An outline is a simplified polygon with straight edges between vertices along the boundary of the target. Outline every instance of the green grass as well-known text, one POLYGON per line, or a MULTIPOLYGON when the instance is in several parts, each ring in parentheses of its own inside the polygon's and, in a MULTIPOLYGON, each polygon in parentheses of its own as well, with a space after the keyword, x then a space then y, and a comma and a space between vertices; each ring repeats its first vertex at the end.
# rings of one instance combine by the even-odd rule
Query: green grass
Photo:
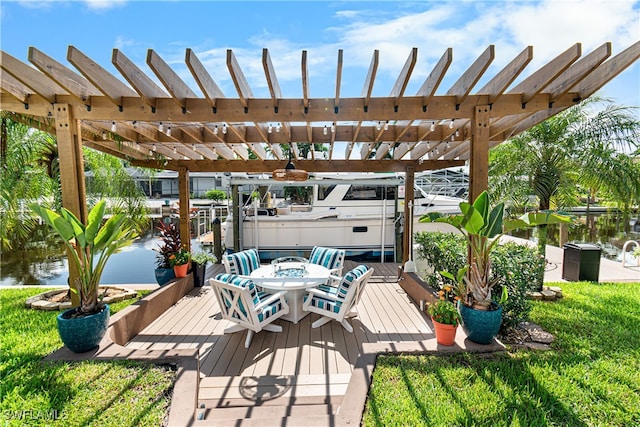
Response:
POLYGON ((505 353, 490 355, 463 354, 447 356, 380 356, 378 360, 363 419, 363 426, 634 426, 640 426, 640 283, 595 284, 586 282, 556 284, 562 288, 565 298, 556 303, 536 302, 530 319, 557 337, 550 351, 511 350, 505 353))
MULTIPOLYGON (((43 357, 62 346, 56 327, 56 317, 58 313, 26 309, 24 305, 26 298, 42 292, 42 288, 25 289, 7 289, 0 291, 0 386, 0 425, 7 426, 161 426, 167 415, 175 373, 171 368, 128 361, 98 362, 94 361, 70 362, 44 362, 43 357)), ((113 314, 137 300, 133 299, 110 305, 113 314)))

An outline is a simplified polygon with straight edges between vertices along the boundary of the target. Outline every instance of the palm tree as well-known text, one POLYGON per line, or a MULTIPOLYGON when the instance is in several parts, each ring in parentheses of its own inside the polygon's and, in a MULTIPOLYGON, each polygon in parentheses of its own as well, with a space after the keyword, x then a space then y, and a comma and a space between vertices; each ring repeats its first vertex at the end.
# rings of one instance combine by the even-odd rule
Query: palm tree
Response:
MULTIPOLYGON (((633 160, 631 153, 640 147, 640 122, 633 108, 615 105, 609 100, 597 97, 593 97, 539 124, 493 149, 490 154, 490 180, 493 193, 498 199, 507 200, 520 204, 530 193, 537 197, 539 210, 557 209, 578 205, 582 189, 586 189, 588 202, 594 198, 596 191, 604 191, 617 203, 627 207, 640 201, 640 180, 639 167, 633 160), (597 112, 592 107, 605 105, 597 112)), ((544 263, 547 234, 546 226, 540 226, 538 232, 538 250, 544 263)), ((542 275, 537 286, 542 287, 542 275)))

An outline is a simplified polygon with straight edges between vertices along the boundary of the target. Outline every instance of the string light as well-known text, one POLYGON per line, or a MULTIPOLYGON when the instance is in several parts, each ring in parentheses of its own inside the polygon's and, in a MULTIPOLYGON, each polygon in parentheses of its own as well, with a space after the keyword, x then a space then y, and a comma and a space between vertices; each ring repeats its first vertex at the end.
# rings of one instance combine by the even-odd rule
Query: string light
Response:
POLYGON ((275 129, 277 133, 280 132, 281 127, 281 123, 279 122, 278 122, 275 129))
POLYGON ((171 127, 170 125, 167 129, 166 134, 167 136, 171 136, 171 127))
POLYGON ((177 146, 174 145, 173 148, 173 153, 177 153, 177 146))
POLYGON ((223 134, 226 134, 227 132, 227 127, 226 122, 224 125, 223 123, 223 127, 222 130, 223 134))
POLYGON ((385 131, 389 129, 388 128, 389 125, 387 120, 384 125, 384 129, 385 131))
POLYGON ((331 128, 332 129, 330 129, 332 133, 335 133, 335 128, 336 130, 335 125, 335 123, 332 123, 331 128))
POLYGON ((153 151, 151 150, 149 150, 149 156, 152 156, 153 155, 153 151))
POLYGON ((156 144, 153 144, 152 146, 152 150, 155 151, 156 151, 156 144))
POLYGON ((158 131, 163 132, 164 129, 163 124, 161 121, 158 126, 158 131))
POLYGON ((116 130, 117 130, 115 121, 113 121, 111 126, 111 130, 112 132, 116 132, 116 130))
POLYGON ((213 135, 218 135, 218 126, 217 123, 214 127, 213 133, 215 134, 213 135))
POLYGON ((327 135, 328 131, 326 124, 323 129, 323 135, 327 135))
POLYGON ((457 138, 459 135, 459 130, 456 130, 455 135, 457 138))
POLYGON ((105 140, 107 139, 107 135, 106 132, 103 131, 102 134, 102 139, 105 140))
POLYGON ((449 128, 452 129, 454 126, 454 120, 453 118, 449 124, 449 128))
POLYGON ((381 129, 381 123, 379 120, 376 125, 376 129, 379 130, 381 129))
POLYGON ((431 126, 430 127, 430 132, 433 132, 435 129, 435 122, 432 122, 431 126))
POLYGON ((273 129, 273 127, 271 123, 268 126, 268 133, 271 134, 273 129))
POLYGON ((452 133, 450 140, 451 138, 451 141, 454 141, 454 136, 452 133))

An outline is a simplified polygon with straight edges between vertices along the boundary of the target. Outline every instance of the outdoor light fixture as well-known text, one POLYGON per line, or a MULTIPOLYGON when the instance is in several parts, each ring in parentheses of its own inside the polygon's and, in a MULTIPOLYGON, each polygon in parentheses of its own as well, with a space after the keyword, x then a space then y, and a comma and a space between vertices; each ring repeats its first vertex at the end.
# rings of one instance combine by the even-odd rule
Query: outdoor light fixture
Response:
POLYGON ((158 126, 158 131, 163 132, 164 128, 163 129, 163 124, 161 121, 158 126))
POLYGON ((433 132, 435 129, 435 122, 432 122, 431 126, 430 127, 430 132, 433 132))
POLYGON ((296 169, 292 161, 291 152, 289 150, 289 160, 287 164, 284 169, 277 169, 272 172, 272 179, 279 181, 306 181, 308 178, 308 172, 303 170, 296 169))
POLYGON ((171 136, 171 127, 170 125, 167 129, 166 134, 167 136, 171 136))

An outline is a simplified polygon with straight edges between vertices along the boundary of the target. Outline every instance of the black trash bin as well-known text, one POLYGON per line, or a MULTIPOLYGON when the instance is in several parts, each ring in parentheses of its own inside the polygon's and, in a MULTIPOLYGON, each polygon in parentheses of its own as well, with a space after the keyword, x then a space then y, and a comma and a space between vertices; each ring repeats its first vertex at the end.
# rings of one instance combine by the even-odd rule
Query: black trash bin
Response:
POLYGON ((599 271, 601 252, 600 246, 594 244, 582 243, 568 243, 563 245, 564 252, 562 278, 569 281, 584 281, 599 282, 599 271))

